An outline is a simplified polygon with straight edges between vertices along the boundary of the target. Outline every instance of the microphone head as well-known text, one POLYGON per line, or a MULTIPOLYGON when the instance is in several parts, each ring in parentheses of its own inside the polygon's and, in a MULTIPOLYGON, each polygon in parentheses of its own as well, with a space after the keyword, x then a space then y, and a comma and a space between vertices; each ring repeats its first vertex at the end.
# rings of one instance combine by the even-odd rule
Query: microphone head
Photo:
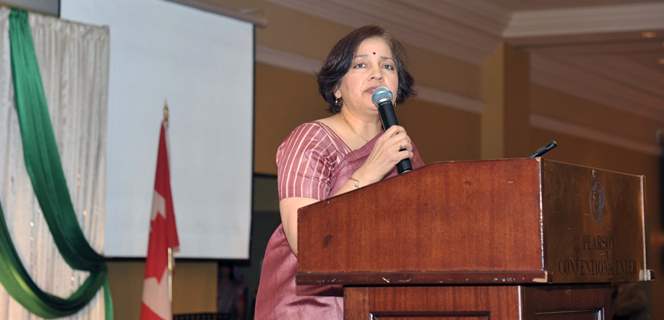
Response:
POLYGON ((384 86, 379 86, 381 87, 376 88, 373 93, 372 96, 372 102, 376 105, 378 105, 385 102, 386 101, 392 101, 392 97, 393 97, 392 93, 388 88, 384 86))

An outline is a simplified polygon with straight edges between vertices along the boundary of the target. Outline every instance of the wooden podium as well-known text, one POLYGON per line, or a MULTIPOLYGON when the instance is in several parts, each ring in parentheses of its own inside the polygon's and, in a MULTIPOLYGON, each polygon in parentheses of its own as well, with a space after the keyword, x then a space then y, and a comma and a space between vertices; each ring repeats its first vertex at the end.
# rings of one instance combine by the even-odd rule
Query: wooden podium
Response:
POLYGON ((300 209, 298 219, 299 264, 297 278, 298 284, 344 285, 345 319, 417 320, 444 319, 612 319, 612 284, 650 280, 650 272, 646 269, 644 226, 644 177, 546 160, 538 158, 437 163, 300 209))

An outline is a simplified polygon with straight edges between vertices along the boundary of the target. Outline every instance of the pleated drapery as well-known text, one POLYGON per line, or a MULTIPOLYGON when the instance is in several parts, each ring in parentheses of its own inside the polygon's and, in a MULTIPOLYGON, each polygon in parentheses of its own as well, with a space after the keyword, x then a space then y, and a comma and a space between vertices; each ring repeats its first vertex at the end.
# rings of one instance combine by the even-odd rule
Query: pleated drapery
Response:
POLYGON ((104 169, 108 75, 108 30, 31 14, 29 18, 25 12, 0 9, 0 202, 6 227, 4 231, 11 241, 2 240, 2 279, 6 289, 0 287, 0 319, 37 319, 25 307, 40 316, 50 318, 73 314, 72 319, 104 319, 104 298, 100 300, 98 290, 107 278, 105 260, 98 254, 103 246, 103 231, 105 191, 105 173, 104 169))

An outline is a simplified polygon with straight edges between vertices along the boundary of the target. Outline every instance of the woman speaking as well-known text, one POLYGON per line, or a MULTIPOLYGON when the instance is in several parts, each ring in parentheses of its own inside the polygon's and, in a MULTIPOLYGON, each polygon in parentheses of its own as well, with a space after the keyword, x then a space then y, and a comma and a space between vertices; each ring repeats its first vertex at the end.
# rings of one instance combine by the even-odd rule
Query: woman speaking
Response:
POLYGON ((411 159, 414 169, 424 165, 404 127, 394 125, 384 131, 377 108, 372 101, 372 95, 377 88, 385 87, 394 93, 393 103, 400 104, 413 94, 412 85, 414 81, 404 65, 403 46, 382 28, 375 26, 365 26, 353 31, 340 40, 332 49, 318 74, 319 91, 332 113, 329 117, 302 124, 293 130, 278 148, 276 158, 278 170, 278 185, 280 212, 282 223, 271 236, 265 252, 256 304, 255 320, 343 319, 343 299, 330 288, 311 286, 296 286, 295 277, 297 266, 297 210, 301 207, 380 181, 396 174, 395 165, 404 159, 411 159))

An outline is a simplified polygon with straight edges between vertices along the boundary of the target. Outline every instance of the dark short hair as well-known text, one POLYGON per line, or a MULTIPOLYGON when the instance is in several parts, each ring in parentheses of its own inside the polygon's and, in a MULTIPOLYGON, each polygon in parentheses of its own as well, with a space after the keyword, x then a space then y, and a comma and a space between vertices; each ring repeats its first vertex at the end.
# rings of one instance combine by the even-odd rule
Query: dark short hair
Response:
POLYGON ((403 47, 400 42, 392 37, 389 33, 379 26, 371 25, 367 25, 354 30, 337 42, 328 55, 323 65, 317 75, 317 79, 319 87, 319 92, 328 105, 329 109, 331 113, 337 113, 341 111, 341 106, 335 103, 336 98, 333 93, 338 89, 339 83, 343 77, 350 69, 354 55, 360 43, 367 39, 375 37, 383 38, 388 44, 391 50, 396 65, 399 85, 398 86, 396 102, 400 103, 404 101, 409 97, 415 94, 413 87, 414 80, 408 71, 405 65, 405 52, 403 47))

